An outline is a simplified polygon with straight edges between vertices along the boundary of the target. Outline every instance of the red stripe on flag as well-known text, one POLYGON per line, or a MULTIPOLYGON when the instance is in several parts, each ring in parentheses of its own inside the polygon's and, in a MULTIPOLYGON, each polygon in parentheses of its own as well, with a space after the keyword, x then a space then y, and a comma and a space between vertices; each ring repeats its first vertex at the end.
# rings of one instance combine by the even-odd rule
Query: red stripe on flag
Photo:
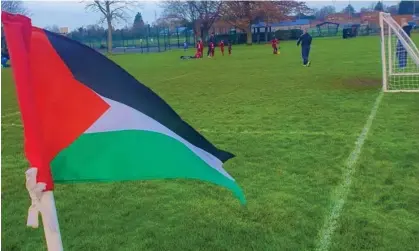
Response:
MULTIPOLYGON (((11 50, 19 50, 18 46, 10 47, 11 61, 15 76, 26 78, 26 86, 31 86, 25 92, 26 96, 20 96, 22 90, 18 88, 19 103, 30 104, 36 115, 29 117, 23 117, 25 129, 25 139, 27 139, 26 127, 35 128, 34 132, 36 140, 31 140, 30 148, 25 148, 26 153, 29 149, 41 149, 42 162, 44 172, 38 173, 38 182, 47 182, 47 189, 52 189, 53 185, 50 172, 49 164, 57 154, 72 143, 98 119, 110 107, 96 93, 76 80, 71 72, 51 45, 46 35, 42 29, 32 27, 29 46, 29 54, 26 50, 20 53, 25 55, 20 58, 17 52, 11 50), (19 65, 24 65, 26 60, 25 70, 19 65)), ((8 38, 8 45, 16 41, 8 38)), ((15 29, 9 26, 13 32, 18 33, 15 29)), ((6 37, 10 35, 6 31, 6 37)), ((27 112, 22 110, 22 114, 27 112)), ((16 86, 18 81, 16 77, 16 86)), ((33 164, 34 167, 40 167, 33 164)))
POLYGON ((40 135, 37 126, 37 118, 33 93, 30 75, 30 65, 29 56, 31 32, 31 20, 25 16, 17 15, 13 15, 6 12, 2 12, 2 22, 9 53, 11 58, 13 74, 15 81, 19 106, 21 111, 22 122, 24 127, 24 142, 25 154, 31 166, 38 168, 37 180, 41 182, 46 182, 52 190, 52 180, 50 170, 47 164, 43 162, 41 150, 43 149, 40 135))

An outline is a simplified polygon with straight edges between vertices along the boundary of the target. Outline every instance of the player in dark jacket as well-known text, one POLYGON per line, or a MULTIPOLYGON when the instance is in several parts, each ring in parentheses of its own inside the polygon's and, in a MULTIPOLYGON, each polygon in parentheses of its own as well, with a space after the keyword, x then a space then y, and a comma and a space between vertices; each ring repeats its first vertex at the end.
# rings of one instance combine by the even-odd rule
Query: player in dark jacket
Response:
MULTIPOLYGON (((396 55, 398 59, 399 67, 400 68, 405 68, 407 65, 408 57, 407 52, 405 48, 400 40, 398 40, 396 47, 396 55)), ((413 26, 407 23, 405 18, 404 17, 401 21, 402 25, 401 24, 402 28, 407 35, 409 37, 410 37, 413 26)), ((408 41, 404 34, 402 32, 402 36, 408 41)))
POLYGON ((311 35, 308 34, 306 29, 304 29, 304 31, 302 35, 300 37, 297 42, 297 46, 299 46, 301 42, 301 50, 303 62, 304 67, 305 66, 310 66, 309 56, 311 45, 312 39, 311 35))
POLYGON ((1 66, 4 67, 8 67, 9 65, 7 63, 9 60, 10 59, 8 51, 5 46, 2 48, 1 49, 1 66))

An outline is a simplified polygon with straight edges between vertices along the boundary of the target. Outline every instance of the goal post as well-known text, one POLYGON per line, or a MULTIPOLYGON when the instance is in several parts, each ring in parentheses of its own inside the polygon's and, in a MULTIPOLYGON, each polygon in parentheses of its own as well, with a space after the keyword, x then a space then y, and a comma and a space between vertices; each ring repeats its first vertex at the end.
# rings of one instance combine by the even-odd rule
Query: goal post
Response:
POLYGON ((383 76, 382 86, 384 92, 419 92, 419 51, 416 45, 399 24, 393 19, 389 13, 380 12, 381 44, 381 56, 383 76))

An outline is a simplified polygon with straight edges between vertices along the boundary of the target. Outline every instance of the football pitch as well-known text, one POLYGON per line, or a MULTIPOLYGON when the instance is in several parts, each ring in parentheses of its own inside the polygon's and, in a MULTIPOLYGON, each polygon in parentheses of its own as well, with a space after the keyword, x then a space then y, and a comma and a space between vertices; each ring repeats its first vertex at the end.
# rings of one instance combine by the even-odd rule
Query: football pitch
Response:
MULTIPOLYGON (((419 93, 386 93, 381 97, 381 75, 380 38, 376 36, 351 39, 314 39, 311 52, 312 67, 303 67, 300 57, 300 48, 293 42, 281 42, 280 55, 273 55, 270 45, 233 46, 233 55, 222 57, 217 47, 215 59, 179 60, 180 55, 193 55, 194 51, 177 50, 156 54, 115 55, 111 58, 168 102, 183 118, 219 148, 232 152, 237 156, 223 166, 234 177, 245 193, 248 203, 244 208, 229 190, 204 182, 180 179, 107 183, 93 183, 56 185, 55 196, 64 250, 238 250, 278 251, 287 250, 405 250, 419 250, 419 93)), ((23 152, 22 126, 10 69, 2 69, 1 94, 1 114, 2 148, 1 152, 2 250, 46 250, 42 226, 36 230, 25 226, 30 199, 25 187, 25 171, 28 167, 23 152)), ((419 35, 412 37, 419 45, 419 35)))

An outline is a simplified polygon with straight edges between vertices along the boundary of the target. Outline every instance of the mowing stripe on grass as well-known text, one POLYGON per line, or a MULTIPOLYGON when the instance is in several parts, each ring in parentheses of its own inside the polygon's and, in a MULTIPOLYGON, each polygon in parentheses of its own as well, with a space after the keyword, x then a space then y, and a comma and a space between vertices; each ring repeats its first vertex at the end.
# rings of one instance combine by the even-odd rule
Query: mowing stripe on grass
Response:
POLYGON ((18 127, 22 128, 24 126, 20 124, 15 124, 11 123, 13 124, 1 124, 2 129, 3 128, 18 127))
MULTIPOLYGON (((346 137, 351 137, 351 134, 337 133, 324 132, 318 131, 319 132, 313 131, 303 131, 305 130, 297 131, 283 131, 275 130, 247 131, 241 131, 225 130, 221 131, 204 129, 198 129, 199 132, 207 133, 220 134, 241 134, 262 135, 298 135, 319 136, 325 136, 346 137)), ((11 123, 12 124, 3 124, 0 126, 4 128, 17 127, 24 127, 22 126, 24 125, 11 123)))
POLYGON ((12 113, 6 114, 2 116, 1 117, 1 118, 5 118, 15 116, 20 114, 20 112, 14 112, 12 113))
MULTIPOLYGON (((221 131, 204 129, 198 129, 198 131, 203 133, 220 134, 238 134, 265 135, 296 135, 319 136, 323 136, 346 137, 352 137, 352 135, 343 133, 334 133, 318 131, 319 132, 313 131, 303 131, 305 130, 297 131, 289 131, 271 130, 267 130, 243 131, 225 130, 221 131)), ((1 127, 5 128, 16 127, 23 127, 23 125, 21 124, 17 124, 11 123, 9 124, 1 124, 1 127)))
POLYGON ((346 167, 343 173, 343 178, 342 182, 336 189, 333 195, 332 200, 333 205, 326 219, 323 227, 320 232, 320 239, 316 250, 321 251, 325 251, 329 248, 331 241, 332 236, 337 226, 338 219, 349 192, 352 180, 352 177, 355 170, 355 165, 361 153, 362 147, 368 134, 370 128, 375 117, 383 96, 383 92, 381 92, 376 99, 373 107, 361 133, 358 137, 355 143, 355 147, 349 156, 346 162, 345 167, 346 167))
POLYGON ((275 135, 279 134, 284 135, 299 135, 320 136, 333 136, 346 137, 351 136, 351 135, 343 133, 328 132, 318 131, 310 131, 300 130, 296 131, 274 130, 245 130, 241 131, 233 130, 224 130, 220 131, 216 130, 200 129, 197 130, 200 132, 206 133, 223 134, 241 134, 262 135, 275 135))

